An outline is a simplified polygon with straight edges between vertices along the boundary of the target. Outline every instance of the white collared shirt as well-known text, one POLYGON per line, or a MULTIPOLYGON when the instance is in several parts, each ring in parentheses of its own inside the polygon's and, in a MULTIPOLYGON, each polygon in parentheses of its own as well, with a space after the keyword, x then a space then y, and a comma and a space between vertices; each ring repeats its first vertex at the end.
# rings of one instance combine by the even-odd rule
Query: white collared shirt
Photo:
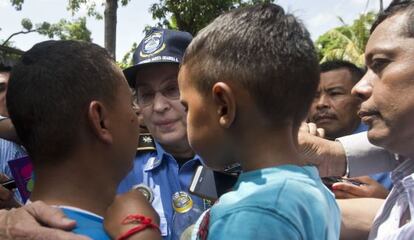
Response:
POLYGON ((406 212, 409 211, 412 220, 414 216, 414 160, 407 159, 392 172, 391 176, 394 186, 382 207, 375 218, 370 232, 369 239, 388 239, 386 240, 395 239, 401 240, 410 239, 414 239, 414 221, 409 221, 400 225, 401 220, 406 212))

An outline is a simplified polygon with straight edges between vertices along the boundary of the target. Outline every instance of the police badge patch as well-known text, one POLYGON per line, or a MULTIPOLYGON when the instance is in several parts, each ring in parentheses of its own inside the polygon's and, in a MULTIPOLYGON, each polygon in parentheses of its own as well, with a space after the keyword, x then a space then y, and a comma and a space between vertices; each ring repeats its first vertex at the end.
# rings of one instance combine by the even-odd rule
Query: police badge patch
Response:
POLYGON ((163 50, 165 47, 164 38, 162 32, 155 32, 153 33, 143 40, 143 46, 141 49, 140 56, 143 57, 148 57, 152 55, 156 54, 163 50))

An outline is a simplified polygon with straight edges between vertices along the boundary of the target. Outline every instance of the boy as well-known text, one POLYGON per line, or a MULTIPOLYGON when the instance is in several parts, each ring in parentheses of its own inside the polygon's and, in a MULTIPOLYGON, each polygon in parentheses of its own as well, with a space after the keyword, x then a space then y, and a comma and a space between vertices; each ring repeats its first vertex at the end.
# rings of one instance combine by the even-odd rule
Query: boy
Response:
POLYGON ((306 116, 319 82, 319 73, 318 62, 313 45, 308 33, 301 23, 293 16, 285 13, 281 7, 271 4, 264 4, 235 10, 220 16, 198 34, 186 51, 179 74, 179 85, 182 103, 187 110, 188 135, 191 146, 205 160, 205 164, 219 171, 231 163, 239 162, 244 170, 232 191, 222 196, 216 204, 199 220, 193 233, 193 239, 339 239, 340 214, 333 195, 322 183, 315 167, 303 165, 297 150, 297 135, 300 124, 306 116))
MULTIPOLYGON (((121 70, 116 65, 109 54, 102 48, 94 44, 74 41, 48 41, 37 44, 24 54, 20 62, 12 69, 7 96, 7 107, 18 136, 33 161, 35 176, 35 184, 31 196, 30 201, 41 200, 48 204, 60 207, 69 218, 76 220, 77 224, 74 232, 86 235, 94 239, 109 239, 103 228, 103 215, 115 196, 117 186, 131 167, 137 144, 139 131, 138 120, 132 102, 131 92, 121 70)), ((144 200, 141 206, 146 206, 144 200)))

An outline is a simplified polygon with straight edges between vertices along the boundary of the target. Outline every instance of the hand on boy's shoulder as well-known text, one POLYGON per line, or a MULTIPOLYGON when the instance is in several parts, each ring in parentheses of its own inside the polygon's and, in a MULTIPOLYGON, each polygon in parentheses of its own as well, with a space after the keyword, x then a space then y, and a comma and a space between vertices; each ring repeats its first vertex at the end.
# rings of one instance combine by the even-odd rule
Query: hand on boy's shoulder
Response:
POLYGON ((19 239, 20 240, 88 240, 89 238, 66 231, 69 231, 75 227, 76 222, 66 218, 61 210, 47 205, 41 201, 37 201, 19 208, 8 210, 0 210, 0 239, 5 240, 19 239))
MULTIPOLYGON (((138 214, 146 217, 151 219, 153 223, 159 226, 159 217, 145 196, 138 190, 132 190, 123 194, 116 196, 114 201, 107 210, 107 211, 104 217, 104 225, 105 229, 112 238, 115 239, 119 238, 121 235, 137 225, 138 224, 122 224, 122 221, 129 215, 133 215, 138 214)), ((161 239, 160 233, 157 229, 153 228, 148 228, 140 232, 131 236, 130 240, 139 239, 161 239)))

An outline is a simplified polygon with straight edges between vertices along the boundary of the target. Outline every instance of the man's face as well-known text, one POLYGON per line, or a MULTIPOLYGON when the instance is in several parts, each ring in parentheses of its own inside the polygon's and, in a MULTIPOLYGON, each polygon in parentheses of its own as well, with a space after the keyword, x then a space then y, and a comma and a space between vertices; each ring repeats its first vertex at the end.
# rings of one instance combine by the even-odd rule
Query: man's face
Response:
POLYGON ((354 88, 353 93, 358 94, 364 97, 359 114, 363 122, 369 125, 368 137, 371 142, 393 152, 412 157, 414 156, 414 129, 413 125, 414 121, 414 38, 405 36, 401 33, 407 23, 406 15, 403 13, 391 17, 382 22, 375 30, 370 37, 366 47, 365 53, 368 70, 366 74, 354 88))
POLYGON ((177 79, 178 73, 178 64, 161 63, 157 64, 150 64, 142 66, 137 73, 136 84, 137 98, 141 111, 144 122, 149 131, 157 141, 164 145, 171 145, 187 143, 186 124, 186 113, 184 108, 181 104, 179 98, 179 92, 177 79))
POLYGON ((8 82, 10 75, 10 73, 8 72, 0 72, 0 115, 3 116, 8 117, 8 113, 6 105, 6 95, 8 82))
MULTIPOLYGON (((109 114, 115 124, 111 125, 113 129, 114 152, 117 154, 116 159, 121 160, 125 160, 128 164, 122 165, 123 169, 127 165, 129 170, 132 166, 132 162, 135 155, 138 144, 139 135, 140 131, 138 118, 134 107, 132 91, 129 87, 127 82, 123 75, 122 71, 118 68, 119 83, 117 88, 113 107, 108 108, 110 112, 109 114)), ((119 167, 119 161, 116 160, 114 168, 119 167)))
POLYGON ((321 78, 317 93, 309 111, 309 121, 316 123, 317 127, 325 129, 326 138, 332 139, 353 133, 360 123, 360 120, 357 114, 360 104, 360 98, 350 94, 354 83, 352 80, 352 76, 349 70, 345 68, 340 68, 334 70, 321 73, 321 78))

